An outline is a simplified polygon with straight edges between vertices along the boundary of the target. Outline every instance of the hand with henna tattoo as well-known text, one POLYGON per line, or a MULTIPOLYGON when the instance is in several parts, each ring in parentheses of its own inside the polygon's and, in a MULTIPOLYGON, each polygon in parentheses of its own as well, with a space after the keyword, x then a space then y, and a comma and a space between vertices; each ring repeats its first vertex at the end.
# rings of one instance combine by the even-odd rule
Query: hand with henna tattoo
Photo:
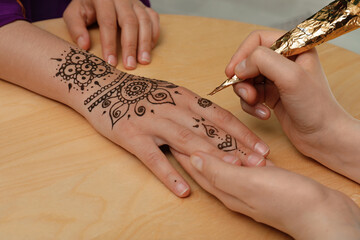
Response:
POLYGON ((17 46, 13 48, 2 47, 2 57, 0 57, 0 66, 10 66, 0 71, 0 77, 6 80, 63 103, 74 109, 86 118, 98 132, 135 155, 173 192, 180 197, 185 197, 189 195, 190 189, 189 185, 173 167, 159 148, 162 145, 168 145, 173 149, 187 156, 199 151, 210 153, 226 161, 234 164, 250 166, 265 166, 264 158, 268 153, 269 149, 259 138, 230 113, 208 100, 202 98, 190 91, 169 82, 137 76, 119 71, 92 54, 76 48, 48 33, 41 30, 26 22, 19 21, 8 25, 0 29, 1 36, 5 36, 0 39, 0 46, 17 46), (12 55, 18 64, 8 65, 4 56, 12 55), (31 36, 36 36, 37 41, 30 41, 31 36), (21 32, 13 31, 20 28, 21 32))

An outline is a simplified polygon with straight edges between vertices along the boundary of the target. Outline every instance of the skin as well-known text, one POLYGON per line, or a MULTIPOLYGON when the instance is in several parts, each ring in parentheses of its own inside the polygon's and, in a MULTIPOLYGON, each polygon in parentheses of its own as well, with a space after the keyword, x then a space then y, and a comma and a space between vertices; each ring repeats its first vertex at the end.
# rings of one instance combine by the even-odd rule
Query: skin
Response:
POLYGON ((229 209, 246 215, 259 222, 269 225, 289 234, 296 239, 303 240, 311 239, 318 240, 326 239, 333 240, 343 239, 352 240, 360 239, 360 210, 354 202, 342 193, 328 188, 310 179, 274 166, 269 161, 266 167, 256 168, 251 168, 229 164, 208 153, 198 152, 190 158, 172 149, 175 157, 199 185, 222 201, 229 209))
MULTIPOLYGON (((173 193, 180 197, 187 197, 190 193, 190 186, 172 166, 158 147, 167 144, 188 157, 197 151, 210 152, 227 162, 252 166, 265 166, 264 156, 269 152, 268 147, 253 133, 229 112, 214 104, 209 107, 200 106, 198 102, 200 97, 187 89, 180 87, 171 88, 166 86, 155 90, 167 89, 165 102, 161 94, 156 97, 155 104, 145 99, 141 103, 141 107, 147 111, 141 116, 136 114, 135 106, 131 105, 126 113, 130 115, 114 120, 109 113, 111 107, 102 108, 102 103, 95 107, 90 112, 89 105, 84 102, 104 87, 118 80, 118 76, 123 73, 97 58, 100 65, 107 66, 110 73, 98 78, 93 79, 89 85, 81 89, 73 79, 67 80, 62 75, 61 67, 66 66, 72 48, 76 50, 81 57, 90 55, 63 40, 24 21, 17 21, 0 28, 0 52, 0 66, 6 66, 0 70, 0 78, 62 103, 72 108, 87 119, 92 126, 101 134, 138 157, 173 193), (203 127, 194 127, 197 123, 193 118, 200 119, 201 123, 216 127, 219 136, 231 135, 233 140, 236 138, 238 149, 231 152, 221 151, 218 147, 219 139, 209 137, 203 127), (240 148, 247 154, 245 155, 240 152, 240 148), (99 84, 94 84, 96 80, 99 84)), ((111 106, 121 102, 116 97, 111 99, 111 106)), ((142 78, 149 82, 158 80, 142 78)), ((158 85, 169 85, 171 84, 158 82, 158 85)))
MULTIPOLYGON (((360 140, 359 121, 353 118, 343 110, 332 95, 315 50, 304 53, 291 60, 281 56, 267 48, 282 34, 277 32, 260 31, 252 33, 242 44, 231 60, 226 70, 227 77, 231 77, 235 73, 238 77, 249 80, 238 84, 234 88, 235 92, 240 96, 243 109, 250 114, 265 120, 270 117, 270 109, 272 109, 290 140, 304 154, 310 156, 327 166, 358 182, 360 169, 358 157, 360 153, 357 144, 360 140), (265 84, 258 83, 265 80, 265 84)), ((297 239, 360 239, 360 209, 354 202, 345 195, 339 192, 328 188, 308 178, 274 166, 271 162, 267 162, 266 166, 261 168, 248 168, 223 162, 217 157, 211 154, 200 152, 195 153, 190 158, 172 148, 172 153, 187 171, 205 190, 214 195, 228 207, 232 210, 249 216, 255 220, 267 224, 287 233, 297 239)))
POLYGON ((156 45, 160 34, 159 15, 152 9, 145 6, 141 1, 137 0, 73 0, 64 12, 63 17, 73 41, 81 48, 85 50, 89 50, 91 45, 90 38, 87 27, 97 22, 99 26, 103 57, 105 61, 114 66, 118 64, 117 48, 121 46, 122 54, 122 60, 123 64, 126 69, 136 69, 137 62, 145 65, 151 63, 151 51, 156 45), (120 33, 120 46, 118 46, 118 37, 120 33))
POLYGON ((241 45, 232 58, 226 69, 227 76, 231 76, 235 73, 239 78, 248 79, 244 82, 237 84, 234 88, 235 93, 241 97, 241 106, 245 112, 264 120, 269 118, 272 110, 279 121, 285 133, 297 149, 305 155, 314 159, 331 169, 342 174, 355 181, 360 183, 360 162, 359 158, 360 150, 357 145, 360 141, 360 121, 354 118, 339 105, 331 91, 326 77, 322 69, 316 50, 312 49, 290 60, 283 57, 268 48, 282 33, 277 32, 259 31, 251 34, 241 45), (266 84, 261 84, 262 80, 266 84))

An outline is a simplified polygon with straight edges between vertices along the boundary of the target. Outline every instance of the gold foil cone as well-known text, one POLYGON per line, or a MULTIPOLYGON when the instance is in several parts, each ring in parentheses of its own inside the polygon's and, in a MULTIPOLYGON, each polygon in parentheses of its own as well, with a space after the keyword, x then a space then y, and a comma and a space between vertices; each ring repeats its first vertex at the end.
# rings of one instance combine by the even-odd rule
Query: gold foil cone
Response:
MULTIPOLYGON (((354 30, 360 27, 360 0, 338 0, 331 3, 306 20, 301 23, 278 39, 270 48, 276 52, 286 57, 300 54, 316 46, 354 30)), ((233 84, 244 81, 235 76, 230 79, 228 79, 209 94, 212 95, 233 84)))

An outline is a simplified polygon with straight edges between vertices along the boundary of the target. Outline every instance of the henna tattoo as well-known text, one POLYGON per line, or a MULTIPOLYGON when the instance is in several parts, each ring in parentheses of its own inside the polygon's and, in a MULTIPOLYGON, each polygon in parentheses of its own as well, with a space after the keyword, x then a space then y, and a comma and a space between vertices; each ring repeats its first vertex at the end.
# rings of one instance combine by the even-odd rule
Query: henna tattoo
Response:
MULTIPOLYGON (((155 104, 169 104, 176 105, 171 94, 168 90, 169 89, 177 88, 178 86, 168 82, 164 81, 145 78, 124 73, 120 73, 116 79, 103 87, 84 101, 84 105, 88 105, 88 111, 90 112, 99 105, 104 109, 108 109, 110 118, 111 118, 112 127, 127 114, 128 119, 131 117, 130 108, 133 108, 134 113, 138 116, 142 116, 147 112, 146 103, 155 104)), ((153 109, 149 112, 155 113, 153 109)))
POLYGON ((213 103, 209 100, 204 98, 200 98, 199 100, 198 98, 198 105, 204 108, 210 107, 212 104, 213 103))
MULTIPOLYGON (((67 82, 69 91, 72 89, 79 90, 79 89, 84 93, 85 88, 89 86, 92 82, 94 78, 100 78, 112 74, 112 67, 105 62, 101 59, 92 54, 83 51, 70 48, 70 52, 67 53, 64 59, 58 58, 50 58, 59 62, 64 61, 61 65, 59 63, 55 76, 58 77, 60 76, 62 79, 61 81, 67 82)), ((100 83, 95 80, 94 84, 101 87, 100 83)))
POLYGON ((222 135, 219 130, 215 127, 211 125, 207 124, 205 124, 206 120, 203 118, 199 119, 195 118, 192 118, 194 119, 196 123, 193 127, 195 128, 199 128, 201 123, 201 125, 205 131, 206 135, 210 138, 217 139, 219 142, 217 146, 220 150, 227 152, 233 151, 237 150, 243 154, 246 155, 246 153, 242 150, 238 148, 236 139, 231 136, 232 135, 226 134, 224 135, 226 136, 220 136, 222 135))

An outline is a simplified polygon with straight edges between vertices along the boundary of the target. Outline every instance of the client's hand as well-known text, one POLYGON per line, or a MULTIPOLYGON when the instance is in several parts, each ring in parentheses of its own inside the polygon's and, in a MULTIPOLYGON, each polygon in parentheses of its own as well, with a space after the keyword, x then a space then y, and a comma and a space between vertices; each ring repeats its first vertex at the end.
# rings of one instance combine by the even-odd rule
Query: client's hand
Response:
POLYGON ((72 48, 60 58, 54 59, 59 63, 55 77, 67 85, 69 93, 68 104, 86 117, 89 121, 100 133, 137 156, 167 187, 177 195, 183 197, 190 193, 190 189, 187 183, 171 165, 158 146, 167 145, 188 156, 197 151, 209 152, 225 161, 250 166, 265 166, 264 157, 268 154, 269 148, 253 133, 229 112, 208 100, 203 98, 184 88, 175 85, 169 82, 141 77, 125 73, 113 68, 94 55, 72 48))

